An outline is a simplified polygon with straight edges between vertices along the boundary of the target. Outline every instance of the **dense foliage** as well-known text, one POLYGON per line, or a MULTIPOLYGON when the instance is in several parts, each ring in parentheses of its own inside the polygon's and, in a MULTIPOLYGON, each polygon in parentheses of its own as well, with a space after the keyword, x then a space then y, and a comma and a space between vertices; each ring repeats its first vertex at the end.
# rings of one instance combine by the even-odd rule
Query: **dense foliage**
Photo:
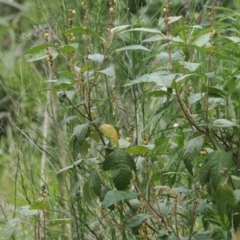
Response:
POLYGON ((2 4, 0 21, 2 33, 0 73, 1 95, 0 103, 1 137, 1 159, 0 166, 1 188, 1 220, 0 231, 2 239, 149 239, 178 240, 239 239, 240 209, 240 102, 239 83, 240 1, 158 1, 139 0, 133 1, 110 0, 36 1, 29 0, 2 4))

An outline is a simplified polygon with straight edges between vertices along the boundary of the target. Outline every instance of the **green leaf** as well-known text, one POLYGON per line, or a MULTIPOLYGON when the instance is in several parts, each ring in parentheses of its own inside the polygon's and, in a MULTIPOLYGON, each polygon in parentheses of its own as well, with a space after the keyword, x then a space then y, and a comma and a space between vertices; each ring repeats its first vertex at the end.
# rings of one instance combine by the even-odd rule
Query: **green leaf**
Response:
POLYGON ((130 169, 134 171, 136 171, 136 168, 134 160, 129 153, 126 152, 122 149, 118 150, 115 150, 111 152, 111 153, 107 155, 104 162, 103 163, 103 170, 105 171, 117 169, 119 168, 119 164, 125 164, 130 169))
POLYGON ((181 51, 176 51, 178 52, 171 53, 165 52, 161 52, 158 56, 158 58, 162 61, 168 62, 171 55, 171 59, 175 61, 178 61, 182 59, 184 55, 183 54, 181 51))
POLYGON ((111 170, 113 180, 115 187, 119 190, 123 190, 127 189, 127 188, 130 183, 132 176, 132 170, 136 172, 136 168, 135 163, 133 159, 130 154, 126 152, 122 149, 118 150, 116 150, 107 155, 104 162, 103 163, 103 170, 106 171, 111 170))
POLYGON ((192 169, 192 163, 197 155, 198 155, 202 148, 204 142, 204 138, 203 136, 199 136, 199 137, 194 138, 187 142, 183 149, 183 160, 186 167, 188 171, 192 174, 193 174, 192 169))
POLYGON ((58 225, 60 225, 74 222, 74 220, 70 218, 65 218, 67 219, 57 219, 49 221, 48 226, 51 227, 58 225))
POLYGON ((240 201, 240 189, 236 189, 235 191, 234 189, 234 195, 236 203, 237 205, 240 201))
POLYGON ((188 98, 189 103, 190 105, 194 103, 199 101, 200 100, 204 97, 205 93, 192 93, 188 98))
POLYGON ((228 169, 232 167, 232 158, 230 153, 223 151, 214 151, 210 153, 209 154, 207 158, 207 163, 205 167, 207 166, 210 171, 211 175, 211 182, 214 189, 216 189, 218 184, 220 183, 222 175, 222 171, 228 169))
POLYGON ((74 52, 76 48, 74 46, 70 45, 64 45, 66 46, 61 46, 59 49, 61 53, 66 54, 68 54, 74 52))
POLYGON ((94 205, 94 204, 96 201, 97 196, 96 195, 93 191, 91 187, 90 186, 89 181, 88 181, 84 183, 83 190, 83 200, 89 205, 94 205))
POLYGON ((132 25, 120 25, 122 26, 117 26, 111 29, 111 32, 115 33, 120 32, 125 29, 131 26, 132 25))
POLYGON ((124 164, 118 164, 119 167, 120 168, 111 170, 113 182, 116 189, 119 190, 126 190, 128 187, 131 181, 132 177, 132 173, 131 169, 124 164))
POLYGON ((146 32, 155 33, 162 34, 162 32, 160 30, 151 28, 132 28, 134 29, 130 29, 123 32, 125 33, 126 32, 133 31, 137 31, 146 32))
POLYGON ((83 141, 84 141, 89 130, 89 124, 88 123, 84 124, 78 125, 74 127, 72 137, 74 137, 75 136, 80 144, 81 145, 83 141))
POLYGON ((236 124, 226 119, 216 119, 213 123, 213 127, 220 128, 226 128, 238 126, 236 124))
POLYGON ((233 36, 229 37, 225 37, 227 36, 224 37, 230 40, 235 43, 239 43, 240 41, 240 37, 233 36))
POLYGON ((67 124, 71 122, 72 120, 77 119, 77 116, 69 116, 67 117, 62 120, 62 124, 67 124))
POLYGON ((106 208, 107 208, 112 205, 120 201, 124 200, 138 197, 138 193, 131 191, 126 191, 110 190, 112 191, 108 191, 104 197, 103 202, 103 207, 106 208))
POLYGON ((70 192, 70 196, 72 197, 79 191, 81 186, 82 186, 81 180, 79 178, 78 180, 72 183, 71 185, 70 192))
POLYGON ((49 204, 42 202, 37 202, 35 203, 31 205, 30 204, 30 209, 33 210, 41 210, 48 209, 49 208, 49 204))
POLYGON ((185 68, 189 70, 191 72, 197 71, 196 70, 201 64, 202 63, 197 63, 187 62, 183 62, 182 64, 184 67, 185 68))
POLYGON ((72 28, 66 31, 65 30, 65 34, 73 33, 78 34, 82 34, 89 35, 95 38, 99 38, 99 36, 96 32, 89 29, 87 29, 83 27, 74 27, 76 28, 72 28))
POLYGON ((100 196, 102 184, 101 186, 101 179, 97 170, 94 170, 90 173, 89 178, 89 186, 92 190, 97 196, 100 196))
POLYGON ((148 38, 142 41, 145 42, 149 42, 160 41, 164 39, 164 37, 160 35, 155 35, 157 36, 153 36, 148 38))
POLYGON ((146 214, 138 214, 136 215, 132 218, 130 219, 129 223, 129 227, 135 227, 139 225, 145 220, 148 218, 152 217, 152 215, 146 214))
POLYGON ((24 53, 25 55, 28 54, 36 54, 42 51, 43 50, 47 50, 45 49, 49 47, 53 47, 56 45, 52 44, 43 44, 41 45, 35 46, 28 50, 24 53))
POLYGON ((193 44, 199 47, 203 47, 206 43, 210 41, 210 33, 205 33, 207 34, 203 34, 197 37, 197 38, 194 42, 193 44))
POLYGON ((20 221, 20 219, 19 218, 16 218, 12 219, 8 221, 7 222, 5 226, 2 231, 1 236, 3 238, 10 238, 13 234, 13 233, 15 230, 17 225, 20 221))
POLYGON ((178 74, 172 74, 166 71, 159 71, 148 74, 145 74, 141 76, 136 79, 125 85, 124 86, 126 87, 131 86, 135 84, 147 82, 145 83, 155 83, 159 86, 170 87, 173 81, 177 75, 178 74))
POLYGON ((149 49, 141 45, 129 45, 131 46, 126 46, 115 50, 115 52, 121 51, 134 50, 138 50, 151 51, 149 49))
POLYGON ((28 204, 27 206, 23 206, 17 209, 17 212, 22 215, 24 216, 28 216, 37 215, 39 214, 39 210, 30 209, 30 207, 28 204))
POLYGON ((101 63, 104 59, 104 55, 100 54, 93 54, 91 55, 92 54, 88 55, 88 58, 94 62, 101 63))
POLYGON ((145 154, 143 153, 148 153, 152 151, 154 149, 155 145, 136 145, 138 146, 133 146, 135 147, 125 149, 125 151, 126 151, 133 154, 138 155, 145 154))
POLYGON ((106 75, 107 76, 111 77, 115 77, 115 71, 113 67, 109 67, 107 68, 100 71, 98 71, 106 75))
POLYGON ((233 189, 231 188, 226 184, 219 184, 216 189, 216 191, 213 195, 213 198, 216 203, 219 215, 224 222, 224 216, 226 213, 226 209, 227 205, 231 205, 229 206, 233 207, 235 206, 235 199, 233 189))
MULTIPOLYGON (((48 55, 46 52, 46 50, 43 50, 31 56, 28 60, 28 62, 39 61, 37 60, 47 59, 48 55)), ((58 55, 58 53, 55 48, 49 47, 49 52, 52 56, 52 60, 54 60, 58 55)))

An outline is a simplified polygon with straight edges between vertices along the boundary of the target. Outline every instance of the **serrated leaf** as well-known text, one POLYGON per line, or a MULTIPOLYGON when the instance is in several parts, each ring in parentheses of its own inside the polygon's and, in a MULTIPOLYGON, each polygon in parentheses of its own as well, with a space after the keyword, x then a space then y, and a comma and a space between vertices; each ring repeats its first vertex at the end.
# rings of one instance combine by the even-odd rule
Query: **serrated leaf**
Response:
POLYGON ((98 196, 100 196, 102 184, 101 186, 101 179, 97 170, 94 170, 90 173, 89 178, 89 187, 93 189, 91 190, 98 196))
POLYGON ((187 142, 183 149, 183 160, 186 167, 188 171, 192 174, 193 174, 192 169, 192 162, 193 162, 195 157, 199 154, 202 148, 204 142, 204 138, 203 136, 199 136, 199 137, 194 138, 187 142))
POLYGON ((199 176, 199 180, 202 187, 210 183, 211 174, 209 170, 210 169, 206 169, 202 171, 199 176))
POLYGON ((74 127, 72 137, 75 136, 80 144, 80 146, 85 139, 89 129, 89 124, 87 123, 85 124, 78 125, 74 127))
POLYGON ((148 153, 152 151, 154 149, 155 145, 136 145, 138 146, 133 146, 135 147, 125 149, 125 151, 126 151, 133 154, 138 155, 145 154, 143 153, 148 153))
POLYGON ((226 184, 219 184, 216 189, 216 191, 213 196, 217 206, 218 212, 222 220, 224 220, 224 216, 226 213, 226 209, 227 205, 230 205, 232 207, 236 206, 235 205, 235 199, 233 189, 231 188, 226 184))
POLYGON ((67 219, 57 219, 49 221, 48 226, 51 227, 58 225, 67 224, 68 223, 72 223, 74 220, 70 218, 65 218, 67 219))
POLYGON ((115 52, 121 51, 134 50, 138 50, 151 51, 149 49, 141 45, 128 45, 130 46, 126 46, 115 50, 115 52))
POLYGON ((127 166, 132 170, 136 172, 136 168, 134 160, 130 154, 126 152, 122 149, 118 150, 116 150, 111 152, 111 153, 107 155, 103 163, 103 170, 105 171, 117 169, 119 168, 118 165, 119 164, 123 164, 127 166))
POLYGON ((123 164, 118 164, 119 169, 112 169, 111 172, 114 185, 117 190, 124 190, 128 189, 128 187, 131 181, 132 177, 132 172, 130 168, 123 164))
POLYGON ((222 171, 226 169, 228 169, 232 167, 232 158, 230 153, 223 151, 214 151, 210 153, 209 154, 207 158, 207 166, 210 171, 211 175, 211 182, 214 189, 216 189, 218 184, 219 184, 222 176, 222 171))
POLYGON ((188 98, 189 103, 190 105, 194 103, 199 101, 200 100, 204 97, 205 93, 192 93, 188 98))
POLYGON ((73 33, 78 34, 82 34, 89 35, 95 38, 99 38, 99 36, 96 32, 89 29, 87 29, 83 27, 74 27, 76 28, 72 28, 66 31, 65 30, 65 34, 73 33))
POLYGON ((111 190, 106 193, 103 200, 103 207, 106 208, 107 208, 112 205, 120 201, 126 200, 129 199, 138 197, 138 193, 131 191, 128 190, 126 191, 111 190))
POLYGON ((118 133, 114 127, 108 124, 102 124, 99 128, 102 133, 108 138, 112 140, 115 144, 118 149, 119 147, 118 133))
POLYGON ((30 209, 33 210, 43 210, 49 208, 49 204, 42 202, 37 202, 35 203, 31 205, 30 204, 30 209))
POLYGON ((136 172, 136 168, 135 163, 133 159, 130 154, 121 149, 121 150, 111 152, 111 153, 107 155, 104 162, 103 163, 103 170, 107 171, 111 170, 113 180, 115 187, 119 190, 123 190, 127 189, 127 188, 130 183, 132 176, 132 170, 136 172))
POLYGON ((237 126, 236 124, 226 119, 217 119, 213 122, 213 126, 219 128, 227 128, 237 126))
POLYGON ((152 215, 146 214, 138 214, 136 215, 132 218, 130 219, 129 223, 129 227, 135 227, 139 225, 145 220, 148 218, 152 217, 152 215))
POLYGON ((20 222, 20 219, 19 218, 16 218, 12 219, 8 221, 7 222, 5 226, 2 231, 1 236, 3 238, 8 238, 12 236, 14 231, 15 231, 16 225, 17 227, 18 222, 20 222))
POLYGON ((88 55, 88 58, 93 61, 99 63, 101 63, 104 59, 104 55, 100 54, 93 54, 91 55, 92 54, 88 55))
POLYGON ((115 77, 115 71, 113 67, 109 67, 107 68, 100 71, 98 71, 106 75, 107 76, 111 77, 115 77))

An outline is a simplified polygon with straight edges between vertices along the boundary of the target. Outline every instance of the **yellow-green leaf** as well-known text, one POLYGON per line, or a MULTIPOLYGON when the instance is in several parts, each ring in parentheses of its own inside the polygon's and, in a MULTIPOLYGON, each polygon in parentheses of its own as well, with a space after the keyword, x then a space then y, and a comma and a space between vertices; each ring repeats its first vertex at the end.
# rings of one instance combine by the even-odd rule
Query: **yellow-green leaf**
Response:
POLYGON ((118 134, 115 128, 112 126, 108 124, 102 124, 100 127, 100 131, 108 138, 112 140, 115 144, 118 149, 119 147, 119 145, 118 134))

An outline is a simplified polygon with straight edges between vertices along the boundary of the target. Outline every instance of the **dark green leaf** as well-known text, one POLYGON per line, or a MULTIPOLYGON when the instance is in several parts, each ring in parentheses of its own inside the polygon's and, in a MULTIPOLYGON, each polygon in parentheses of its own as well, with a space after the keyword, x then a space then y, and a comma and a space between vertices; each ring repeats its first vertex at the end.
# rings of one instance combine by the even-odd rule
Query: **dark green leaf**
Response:
POLYGON ((131 170, 136 171, 136 168, 134 160, 130 154, 121 149, 120 150, 116 150, 111 152, 111 153, 107 155, 104 162, 103 163, 103 170, 106 170, 104 171, 119 169, 119 164, 122 165, 122 164, 129 168, 131 170))
POLYGON ((75 126, 73 131, 72 138, 73 136, 77 138, 78 142, 81 145, 83 141, 84 141, 89 130, 89 124, 87 123, 85 124, 83 124, 75 126))
POLYGON ((214 151, 210 153, 207 158, 207 166, 210 171, 211 175, 211 181, 213 188, 215 188, 216 190, 218 183, 219 185, 222 175, 222 171, 224 171, 232 167, 232 161, 231 154, 227 152, 223 151, 214 151))
POLYGON ((119 169, 115 169, 111 170, 113 181, 116 188, 116 189, 121 190, 126 190, 128 187, 131 181, 132 176, 132 172, 130 168, 124 164, 118 164, 119 169))
POLYGON ((89 185, 91 189, 92 187, 93 192, 98 196, 100 196, 102 184, 101 186, 101 179, 97 170, 93 170, 90 174, 89 177, 89 185))
POLYGON ((226 213, 226 209, 227 205, 231 205, 229 206, 233 207, 235 206, 235 199, 233 189, 231 188, 226 184, 219 184, 216 189, 216 191, 213 195, 214 201, 215 201, 217 206, 218 212, 222 220, 224 220, 224 216, 226 213))
POLYGON ((192 174, 193 174, 192 169, 192 163, 197 155, 199 154, 202 148, 204 142, 204 138, 203 136, 199 136, 199 137, 194 138, 187 142, 183 149, 183 160, 186 167, 188 171, 192 174))

